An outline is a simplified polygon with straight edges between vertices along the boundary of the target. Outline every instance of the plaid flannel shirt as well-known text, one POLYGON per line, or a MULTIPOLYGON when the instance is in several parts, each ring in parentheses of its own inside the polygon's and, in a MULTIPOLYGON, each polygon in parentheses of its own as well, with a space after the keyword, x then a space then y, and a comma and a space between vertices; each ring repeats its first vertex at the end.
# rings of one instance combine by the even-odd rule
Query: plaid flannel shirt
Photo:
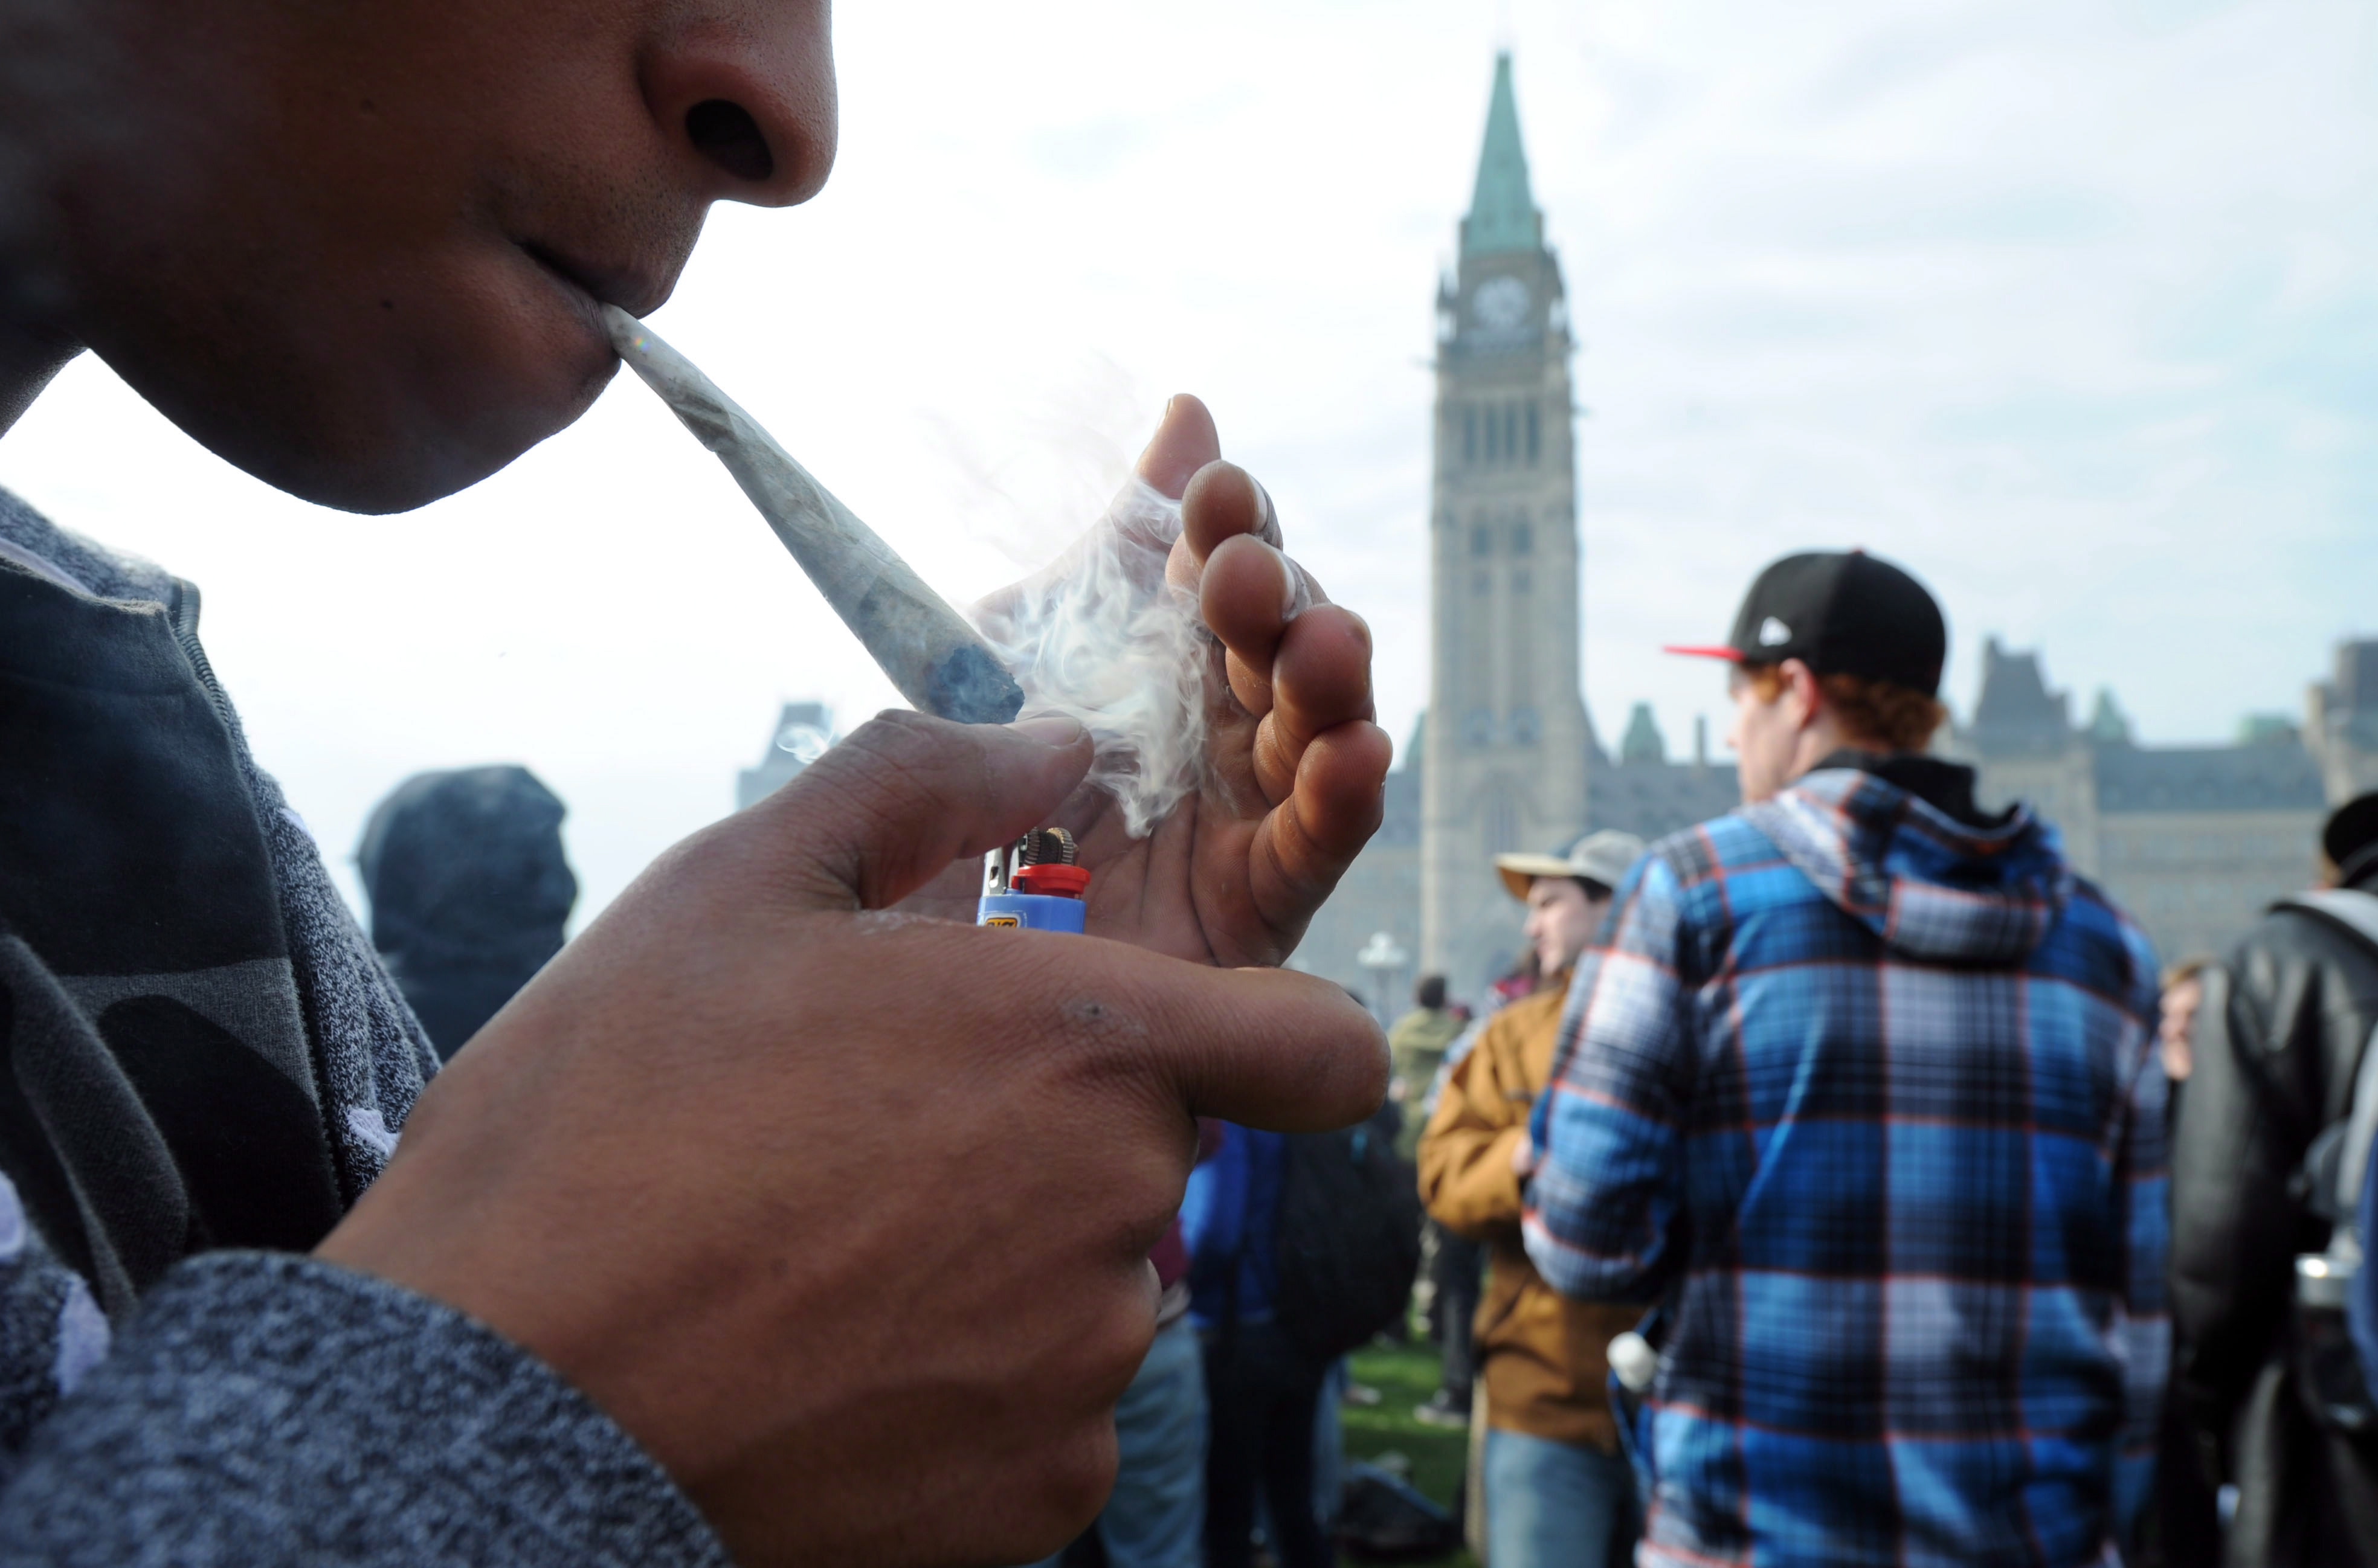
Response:
POLYGON ((1668 1328, 1637 1431, 1652 1488, 1644 1560, 1650 1562, 2065 1564, 2099 1562, 2152 1490, 2154 1442, 2168 1357, 2164 1078, 2153 1048, 2156 967, 2146 941, 2108 899, 2064 867, 2054 832, 2022 811, 2000 829, 1975 830, 1876 775, 1829 768, 1768 801, 1664 840, 1631 873, 1603 937, 1572 979, 1552 1083, 1537 1105, 1526 1234, 1531 1257, 1556 1287, 1578 1297, 1666 1301, 1668 1328))

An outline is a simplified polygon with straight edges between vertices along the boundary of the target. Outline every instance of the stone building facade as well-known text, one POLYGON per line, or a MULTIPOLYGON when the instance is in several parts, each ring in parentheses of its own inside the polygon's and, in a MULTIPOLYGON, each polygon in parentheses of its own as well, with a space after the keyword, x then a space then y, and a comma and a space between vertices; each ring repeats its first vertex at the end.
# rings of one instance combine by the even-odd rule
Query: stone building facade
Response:
POLYGON ((2337 678, 2312 687, 2306 724, 2274 716, 2249 717, 2228 746, 2148 747, 2136 744, 2110 693, 2101 691, 2089 723, 2074 723, 2066 694, 2049 690, 2036 653, 2006 650, 1994 640, 1985 645, 1981 686, 1971 714, 1937 748, 1978 767, 1984 804, 1996 807, 2021 798, 2058 826, 2074 866, 2106 888, 2136 918, 2166 959, 2225 950, 2270 901, 2310 885, 2320 873, 2318 833, 2329 810, 2378 781, 2368 739, 2378 731, 2378 681, 2360 677, 2378 674, 2378 643, 2347 642, 2337 650, 2337 678))

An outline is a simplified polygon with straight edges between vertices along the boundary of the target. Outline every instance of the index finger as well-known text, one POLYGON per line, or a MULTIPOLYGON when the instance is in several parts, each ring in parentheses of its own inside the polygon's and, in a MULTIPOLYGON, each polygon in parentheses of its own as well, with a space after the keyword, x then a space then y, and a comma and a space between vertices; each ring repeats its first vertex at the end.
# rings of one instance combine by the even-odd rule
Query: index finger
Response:
POLYGON ((1219 970, 1177 960, 1165 961, 1186 971, 1189 986, 1217 991, 1216 1002, 1226 1011, 1224 1025, 1183 1045, 1174 1062, 1177 1082, 1192 1112, 1279 1131, 1325 1131, 1351 1125, 1375 1113, 1385 1100, 1390 1058, 1384 1032, 1368 1010, 1333 982, 1285 969, 1219 970))
POLYGON ((1044 1011, 1039 1038, 1081 1040, 1096 1054, 1101 1044, 1131 1061, 1149 1084, 1194 1112, 1269 1131, 1303 1131, 1345 1127, 1372 1114, 1385 1099, 1388 1059, 1385 1036, 1371 1013, 1339 987, 1314 976, 1272 968, 1219 969, 1099 938, 1003 932, 998 940, 1019 944, 1033 961, 1016 968, 1007 1002, 1015 1009, 1044 1011))

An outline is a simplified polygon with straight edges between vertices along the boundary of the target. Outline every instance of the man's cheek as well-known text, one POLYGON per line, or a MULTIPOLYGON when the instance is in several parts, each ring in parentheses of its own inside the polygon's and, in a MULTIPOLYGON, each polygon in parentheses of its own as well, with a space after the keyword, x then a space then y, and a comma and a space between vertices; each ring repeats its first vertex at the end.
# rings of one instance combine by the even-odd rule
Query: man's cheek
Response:
POLYGON ((1748 703, 1738 696, 1735 700, 1736 703, 1722 742, 1739 756, 1747 751, 1748 703))

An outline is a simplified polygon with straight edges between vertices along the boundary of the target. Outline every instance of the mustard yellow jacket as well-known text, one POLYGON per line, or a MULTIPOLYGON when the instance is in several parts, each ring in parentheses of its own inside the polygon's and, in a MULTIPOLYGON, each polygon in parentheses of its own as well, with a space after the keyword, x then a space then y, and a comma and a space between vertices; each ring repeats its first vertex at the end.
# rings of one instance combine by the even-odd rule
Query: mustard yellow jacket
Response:
POLYGON ((1531 1108, 1549 1072, 1565 985, 1550 984, 1490 1018, 1470 1053, 1450 1074, 1418 1146, 1420 1194, 1431 1215, 1446 1228, 1490 1246, 1491 1272, 1475 1321, 1475 1340, 1492 1426, 1614 1452, 1617 1435, 1606 1395, 1607 1342, 1640 1319, 1641 1307, 1583 1302, 1562 1298, 1544 1282, 1529 1260, 1520 1238, 1521 1197, 1512 1155, 1525 1137, 1531 1108))

